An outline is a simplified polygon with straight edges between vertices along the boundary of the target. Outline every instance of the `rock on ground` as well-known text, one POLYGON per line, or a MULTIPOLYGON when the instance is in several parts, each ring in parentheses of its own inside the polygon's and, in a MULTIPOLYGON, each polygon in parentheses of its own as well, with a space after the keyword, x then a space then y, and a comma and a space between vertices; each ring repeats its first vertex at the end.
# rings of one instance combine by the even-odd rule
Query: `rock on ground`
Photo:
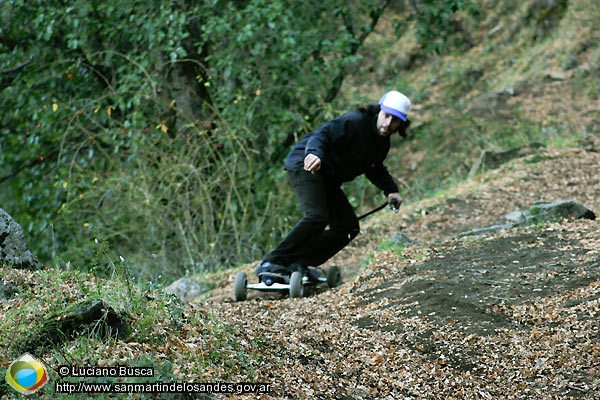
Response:
POLYGON ((27 246, 23 229, 6 211, 0 208, 0 263, 7 266, 25 269, 34 269, 39 267, 39 262, 28 249, 27 246))

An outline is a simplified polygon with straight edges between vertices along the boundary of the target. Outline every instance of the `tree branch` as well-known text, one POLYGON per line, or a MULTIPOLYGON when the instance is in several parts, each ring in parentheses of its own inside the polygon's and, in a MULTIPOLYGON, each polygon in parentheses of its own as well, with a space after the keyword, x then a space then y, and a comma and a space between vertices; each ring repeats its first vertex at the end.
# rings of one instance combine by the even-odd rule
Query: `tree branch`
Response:
MULTIPOLYGON (((348 52, 348 53, 343 56, 348 57, 356 54, 367 38, 374 30, 380 18, 393 0, 385 0, 381 7, 375 9, 370 13, 371 19, 371 29, 363 32, 358 38, 355 38, 355 31, 351 16, 349 13, 344 13, 342 16, 346 30, 356 39, 348 52)), ((338 95, 346 75, 346 70, 342 69, 331 81, 331 85, 327 90, 324 99, 326 103, 332 102, 338 95)), ((290 132, 282 143, 282 148, 287 148, 293 144, 295 139, 295 132, 290 132)), ((314 120, 317 112, 313 112, 308 115, 310 121, 314 120)), ((315 50, 314 57, 321 56, 319 52, 315 50)))
POLYGON ((39 158, 34 159, 27 162, 24 162, 15 169, 10 173, 4 176, 0 177, 0 184, 4 182, 14 178, 20 174, 23 171, 32 167, 36 165, 47 161, 52 156, 58 154, 58 148, 55 148, 45 155, 39 158))
MULTIPOLYGON (((386 8, 390 5, 392 0, 386 0, 384 4, 379 8, 374 9, 371 13, 371 29, 363 32, 357 39, 354 35, 354 27, 350 15, 346 14, 343 15, 345 26, 348 32, 350 32, 356 40, 351 47, 349 52, 344 56, 348 57, 356 54, 367 38, 374 30, 381 16, 385 12, 386 8)), ((324 98, 325 102, 332 102, 338 95, 345 77, 346 70, 342 69, 336 77, 332 81, 332 86, 328 89, 327 94, 324 98)))
POLYGON ((28 65, 32 63, 33 59, 33 57, 32 56, 29 60, 14 67, 8 69, 2 70, 0 72, 1 75, 7 74, 11 74, 16 72, 24 68, 28 65))

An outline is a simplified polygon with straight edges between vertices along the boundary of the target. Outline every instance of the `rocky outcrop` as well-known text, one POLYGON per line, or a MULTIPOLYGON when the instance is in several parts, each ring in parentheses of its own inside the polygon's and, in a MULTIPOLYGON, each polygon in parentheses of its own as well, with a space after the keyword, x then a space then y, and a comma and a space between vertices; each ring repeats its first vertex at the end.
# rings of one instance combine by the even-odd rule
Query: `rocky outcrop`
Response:
POLYGON ((24 232, 21 226, 4 210, 0 208, 0 266, 11 267, 25 269, 35 269, 40 267, 40 263, 27 248, 24 232))
POLYGON ((43 349, 51 348, 71 339, 78 335, 85 334, 104 341, 114 338, 126 339, 130 333, 130 328, 125 314, 115 311, 112 307, 102 300, 85 300, 79 303, 70 305, 66 309, 54 313, 45 318, 39 327, 35 329, 19 342, 17 353, 29 352, 38 353, 43 349))
POLYGON ((503 224, 495 225, 461 233, 453 237, 458 238, 469 236, 477 236, 491 233, 495 233, 520 225, 539 223, 546 221, 557 220, 566 218, 569 219, 582 219, 580 218, 595 220, 596 216, 594 212, 581 204, 571 200, 559 200, 550 202, 540 202, 533 205, 528 210, 519 210, 508 213, 504 217, 509 223, 503 224))
POLYGON ((187 302, 199 296, 202 292, 202 288, 200 284, 188 277, 182 277, 168 286, 165 290, 166 293, 175 295, 177 297, 181 300, 187 302))
POLYGON ((515 211, 505 215, 507 220, 517 224, 536 222, 566 218, 580 219, 581 218, 595 220, 596 216, 594 212, 581 204, 571 200, 559 200, 551 202, 544 202, 536 203, 527 210, 523 211, 515 211))
POLYGON ((2 280, 1 282, 0 280, 0 300, 11 298, 14 294, 18 293, 18 288, 10 281, 6 280, 2 280))

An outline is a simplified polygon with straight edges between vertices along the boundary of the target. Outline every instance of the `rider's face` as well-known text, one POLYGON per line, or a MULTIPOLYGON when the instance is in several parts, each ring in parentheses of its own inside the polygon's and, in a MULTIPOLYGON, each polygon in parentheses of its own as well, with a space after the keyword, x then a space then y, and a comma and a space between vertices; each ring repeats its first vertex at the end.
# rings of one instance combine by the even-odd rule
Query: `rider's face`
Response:
POLYGON ((397 131, 400 125, 401 120, 395 116, 388 114, 382 110, 380 110, 377 119, 377 131, 380 136, 390 136, 392 133, 397 131))

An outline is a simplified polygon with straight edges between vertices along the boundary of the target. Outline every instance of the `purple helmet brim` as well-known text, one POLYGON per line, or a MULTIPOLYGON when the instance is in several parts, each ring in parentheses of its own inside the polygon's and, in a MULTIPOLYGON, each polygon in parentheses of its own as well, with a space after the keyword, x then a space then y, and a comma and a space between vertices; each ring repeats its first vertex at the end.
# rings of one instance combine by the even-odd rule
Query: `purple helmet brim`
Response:
POLYGON ((388 114, 392 115, 406 122, 407 120, 407 115, 399 111, 386 106, 382 104, 380 106, 381 110, 382 110, 388 114))

